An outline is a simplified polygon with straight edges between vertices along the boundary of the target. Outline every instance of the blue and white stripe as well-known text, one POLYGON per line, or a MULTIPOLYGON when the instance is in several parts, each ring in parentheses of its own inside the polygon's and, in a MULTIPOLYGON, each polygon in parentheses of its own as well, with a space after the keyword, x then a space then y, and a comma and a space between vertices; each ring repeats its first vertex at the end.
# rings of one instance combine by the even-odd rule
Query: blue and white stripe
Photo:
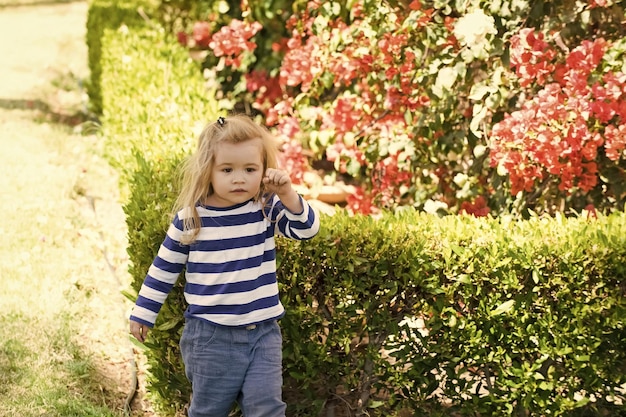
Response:
POLYGON ((184 293, 188 306, 185 315, 201 318, 219 325, 230 326, 244 326, 278 318, 284 314, 284 309, 279 299, 276 277, 275 235, 301 240, 312 238, 319 231, 319 218, 305 200, 301 199, 304 209, 301 214, 292 214, 274 197, 272 209, 264 209, 268 215, 264 215, 262 204, 251 201, 227 208, 197 207, 202 226, 196 241, 189 246, 180 243, 183 232, 182 219, 186 211, 180 211, 175 217, 141 287, 131 319, 152 327, 165 300, 182 271, 186 268, 185 274, 186 282, 184 293))

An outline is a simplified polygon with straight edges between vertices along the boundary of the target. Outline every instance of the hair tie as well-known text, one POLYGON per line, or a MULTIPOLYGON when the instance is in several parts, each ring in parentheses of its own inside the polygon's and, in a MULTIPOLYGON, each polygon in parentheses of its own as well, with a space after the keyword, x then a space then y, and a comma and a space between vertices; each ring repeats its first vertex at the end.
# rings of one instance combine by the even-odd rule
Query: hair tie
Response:
POLYGON ((223 126, 225 125, 226 121, 226 119, 225 118, 220 116, 221 117, 218 117, 217 121, 218 125, 223 126))

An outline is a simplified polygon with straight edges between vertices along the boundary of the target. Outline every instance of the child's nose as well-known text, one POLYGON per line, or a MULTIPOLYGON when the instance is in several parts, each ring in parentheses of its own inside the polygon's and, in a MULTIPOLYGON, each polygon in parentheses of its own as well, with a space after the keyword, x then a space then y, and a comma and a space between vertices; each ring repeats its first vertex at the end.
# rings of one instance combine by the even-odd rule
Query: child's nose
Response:
POLYGON ((233 177, 233 182, 236 183, 241 183, 245 181, 245 178, 243 174, 244 173, 238 172, 237 171, 233 177))

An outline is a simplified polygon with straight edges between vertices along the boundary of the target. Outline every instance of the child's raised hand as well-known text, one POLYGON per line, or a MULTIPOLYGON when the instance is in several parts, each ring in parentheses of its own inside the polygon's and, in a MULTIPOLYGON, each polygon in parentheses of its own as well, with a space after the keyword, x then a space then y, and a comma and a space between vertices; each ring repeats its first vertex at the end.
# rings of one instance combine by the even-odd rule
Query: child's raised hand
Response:
POLYGON ((268 193, 275 193, 280 198, 288 193, 292 192, 291 181, 289 175, 284 171, 276 169, 271 168, 267 168, 265 175, 263 179, 263 183, 268 193))
POLYGON ((288 210, 295 214, 304 212, 300 197, 292 187, 291 181, 288 173, 284 171, 276 169, 268 168, 263 179, 263 183, 265 187, 265 191, 269 193, 275 193, 288 210))

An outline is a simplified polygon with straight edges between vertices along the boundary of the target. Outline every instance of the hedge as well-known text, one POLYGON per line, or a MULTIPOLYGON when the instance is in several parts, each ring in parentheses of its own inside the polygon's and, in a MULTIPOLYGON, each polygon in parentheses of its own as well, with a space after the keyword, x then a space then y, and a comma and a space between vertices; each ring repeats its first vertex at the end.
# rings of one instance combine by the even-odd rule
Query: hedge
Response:
MULTIPOLYGON (((103 111, 101 135, 110 163, 119 170, 128 231, 130 270, 134 282, 130 294, 135 296, 167 228, 176 188, 177 169, 183 157, 195 147, 197 134, 207 121, 218 118, 218 110, 210 92, 206 90, 202 77, 185 50, 181 48, 161 30, 145 27, 139 30, 105 30, 103 35, 102 72, 103 111)), ((146 344, 150 349, 146 351, 150 371, 149 389, 153 395, 155 407, 167 415, 175 412, 189 399, 189 390, 179 359, 178 336, 182 323, 182 292, 179 285, 172 293, 160 316, 151 338, 146 344)))
POLYGON ((134 0, 130 1, 110 0, 91 0, 89 4, 86 25, 86 42, 88 49, 88 67, 90 71, 90 76, 86 86, 87 94, 89 98, 89 110, 96 115, 101 115, 102 111, 101 75, 102 36, 107 29, 115 30, 123 27, 144 26, 148 24, 148 19, 156 5, 156 0, 134 0))
MULTIPOLYGON (((379 218, 351 216, 340 210, 335 216, 323 216, 321 233, 311 241, 277 240, 281 298, 287 310, 283 319, 285 395, 289 416, 342 415, 399 416, 422 415, 556 415, 570 416, 625 415, 626 363, 626 301, 626 216, 622 213, 595 218, 535 217, 527 221, 451 216, 440 218, 411 210, 385 214, 379 218)), ((125 206, 129 233, 129 250, 135 295, 163 237, 169 220, 167 215, 176 192, 174 177, 181 159, 192 149, 198 127, 217 116, 218 110, 208 96, 194 63, 162 31, 151 29, 104 32, 102 57, 103 133, 112 158, 122 168, 129 193, 125 206)), ((150 371, 149 388, 157 408, 167 416, 184 408, 190 392, 178 350, 184 306, 181 279, 163 309, 146 345, 150 371)))
POLYGON ((625 306, 626 217, 622 214, 590 220, 583 218, 534 218, 527 222, 452 216, 439 219, 413 210, 396 215, 388 213, 381 219, 341 214, 325 219, 319 236, 312 242, 280 244, 282 296, 288 312, 282 323, 285 334, 285 371, 287 375, 287 393, 295 395, 304 408, 298 415, 316 415, 323 406, 348 407, 352 416, 367 407, 377 407, 366 414, 388 416, 403 410, 411 415, 614 415, 625 407, 613 397, 623 398, 626 379, 626 332, 624 328, 625 306))

